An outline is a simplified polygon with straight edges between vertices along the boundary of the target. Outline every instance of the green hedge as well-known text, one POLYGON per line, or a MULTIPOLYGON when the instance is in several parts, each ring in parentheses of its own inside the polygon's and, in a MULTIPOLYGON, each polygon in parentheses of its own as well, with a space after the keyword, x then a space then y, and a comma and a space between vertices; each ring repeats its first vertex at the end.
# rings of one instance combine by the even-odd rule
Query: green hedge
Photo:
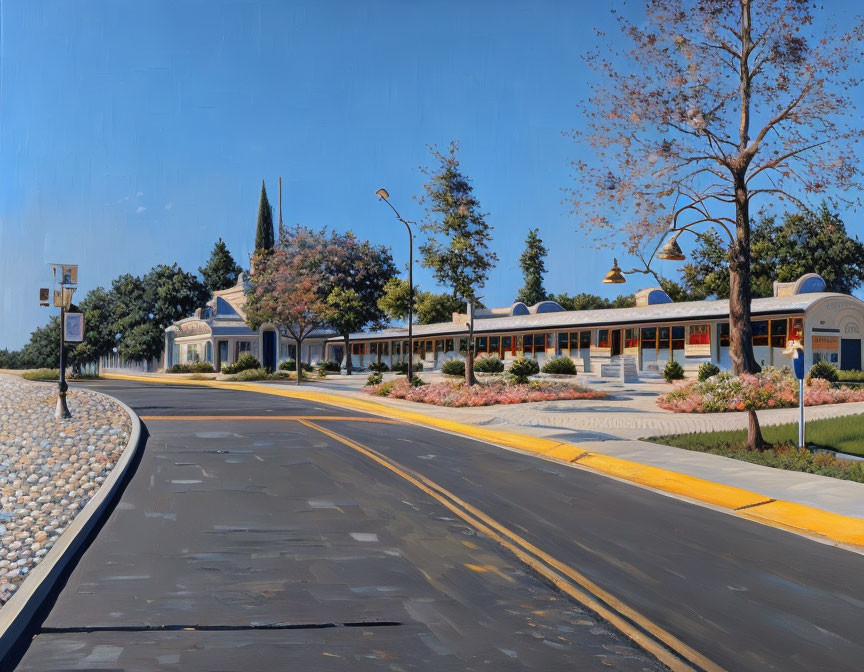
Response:
POLYGON ((453 376, 464 377, 465 373, 465 364, 464 360, 455 359, 444 362, 441 369, 443 374, 453 376))
POLYGON ((684 370, 681 364, 674 360, 667 363, 664 369, 664 377, 668 383, 676 380, 682 380, 685 376, 684 370))
POLYGON ((516 383, 524 384, 528 382, 529 376, 539 373, 540 369, 538 362, 532 358, 521 357, 512 361, 508 372, 516 383))
POLYGON ((474 363, 474 371, 481 373, 500 373, 504 371, 505 367, 504 363, 498 357, 492 356, 494 357, 481 357, 476 359, 474 363))
POLYGON ((699 367, 697 376, 699 381, 704 381, 720 373, 720 368, 715 364, 711 362, 704 362, 699 367))
POLYGON ((567 375, 577 375, 576 365, 570 357, 557 357, 546 362, 542 368, 543 372, 548 374, 567 375))
POLYGON ((222 366, 221 372, 225 374, 236 374, 242 371, 261 368, 260 362, 253 356, 247 353, 243 355, 233 364, 222 366))

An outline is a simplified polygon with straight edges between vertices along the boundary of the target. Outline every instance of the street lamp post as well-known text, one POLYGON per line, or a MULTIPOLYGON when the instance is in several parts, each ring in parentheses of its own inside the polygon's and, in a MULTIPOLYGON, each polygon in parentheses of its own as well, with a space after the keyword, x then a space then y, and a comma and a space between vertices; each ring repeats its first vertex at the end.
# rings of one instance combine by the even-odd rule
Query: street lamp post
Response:
POLYGON ((413 275, 413 235, 410 224, 416 224, 416 222, 409 222, 402 217, 389 200, 389 194, 385 189, 381 188, 376 191, 376 195, 387 204, 394 212, 398 220, 402 222, 406 227, 409 235, 409 295, 408 318, 408 366, 407 375, 409 384, 413 382, 413 308, 414 298, 413 275))

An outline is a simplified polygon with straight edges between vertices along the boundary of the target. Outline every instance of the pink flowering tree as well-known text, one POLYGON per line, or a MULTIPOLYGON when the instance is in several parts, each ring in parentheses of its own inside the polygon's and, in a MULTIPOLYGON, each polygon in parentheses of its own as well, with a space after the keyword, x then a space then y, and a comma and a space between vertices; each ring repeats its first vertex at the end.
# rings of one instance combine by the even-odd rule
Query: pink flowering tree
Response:
MULTIPOLYGON (((644 15, 630 20, 618 14, 618 23, 627 46, 618 49, 600 33, 598 49, 586 55, 586 62, 600 74, 592 96, 585 102, 584 125, 570 133, 579 146, 591 149, 595 157, 573 161, 575 184, 571 191, 575 213, 582 214, 583 228, 594 231, 603 245, 622 240, 640 265, 630 271, 657 275, 651 264, 663 243, 694 227, 712 227, 726 237, 730 276, 730 352, 735 374, 758 373, 751 340, 751 201, 758 196, 791 201, 805 209, 808 198, 817 195, 856 203, 850 195, 860 188, 857 144, 862 134, 854 107, 858 81, 849 68, 861 61, 862 21, 858 19, 819 31, 815 26, 819 5, 801 0, 644 0, 644 15)), ((763 443, 755 411, 750 410, 749 446, 758 447, 763 443)))
POLYGON ((251 328, 256 329, 266 323, 271 323, 285 330, 295 340, 297 347, 296 365, 297 385, 301 383, 302 369, 301 347, 303 342, 312 332, 327 324, 328 307, 322 296, 321 287, 321 274, 322 260, 328 255, 328 243, 325 232, 299 227, 283 232, 275 249, 256 252, 254 259, 246 308, 246 319, 251 328))

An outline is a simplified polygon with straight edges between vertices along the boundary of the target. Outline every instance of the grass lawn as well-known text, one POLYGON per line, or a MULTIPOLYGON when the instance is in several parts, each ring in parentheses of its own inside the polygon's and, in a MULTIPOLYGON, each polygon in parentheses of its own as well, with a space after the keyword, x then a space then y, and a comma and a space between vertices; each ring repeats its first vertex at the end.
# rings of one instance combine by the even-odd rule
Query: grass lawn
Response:
MULTIPOLYGON (((826 453, 814 453, 796 448, 797 438, 797 423, 762 428, 764 440, 772 444, 772 448, 762 451, 751 451, 746 448, 746 430, 682 434, 649 438, 648 440, 656 443, 729 457, 762 465, 864 482, 864 462, 843 460, 826 453)), ((806 423, 806 445, 832 449, 841 452, 864 457, 864 413, 840 418, 818 420, 806 423)))
MULTIPOLYGON (((831 419, 816 420, 806 423, 806 441, 808 446, 817 446, 864 457, 864 414, 831 419)), ((746 440, 746 430, 674 435, 649 439, 655 442, 693 450, 702 450, 724 444, 744 444, 746 440)), ((762 427, 763 436, 766 441, 773 444, 789 443, 793 444, 797 443, 798 427, 797 423, 775 426, 762 427)))

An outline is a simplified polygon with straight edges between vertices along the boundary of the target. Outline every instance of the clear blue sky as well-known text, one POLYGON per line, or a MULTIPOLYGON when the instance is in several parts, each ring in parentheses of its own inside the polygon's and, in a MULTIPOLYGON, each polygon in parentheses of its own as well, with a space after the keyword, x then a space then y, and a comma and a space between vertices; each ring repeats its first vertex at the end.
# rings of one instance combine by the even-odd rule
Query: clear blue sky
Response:
MULTIPOLYGON (((21 347, 34 327, 47 321, 49 309, 37 307, 37 288, 50 282, 49 261, 80 264, 80 294, 125 272, 142 274, 155 264, 178 262, 184 269, 197 271, 220 235, 244 266, 251 250, 261 179, 265 179, 275 207, 278 176, 282 175, 285 222, 353 230, 361 236, 390 245, 400 266, 407 258, 405 231, 373 194, 382 185, 409 220, 423 216, 410 197, 421 190, 422 178, 416 167, 427 162, 426 144, 460 141, 462 164, 495 231, 494 248, 501 259, 485 290, 487 304, 509 304, 522 281, 516 264, 528 227, 538 226, 549 247, 547 289, 612 295, 648 284, 640 277, 619 288, 599 284, 613 254, 587 248, 560 190, 569 184, 568 161, 580 151, 561 132, 575 125, 588 74, 579 55, 594 40, 593 26, 611 27, 607 2, 522 0, 454 1, 77 0, 0 0, 0 347, 21 347)), ((846 220, 853 232, 864 235, 860 220, 850 213, 846 220)), ((428 272, 415 268, 420 286, 433 288, 428 272)), ((852 2, 830 8, 851 12, 852 2)))

